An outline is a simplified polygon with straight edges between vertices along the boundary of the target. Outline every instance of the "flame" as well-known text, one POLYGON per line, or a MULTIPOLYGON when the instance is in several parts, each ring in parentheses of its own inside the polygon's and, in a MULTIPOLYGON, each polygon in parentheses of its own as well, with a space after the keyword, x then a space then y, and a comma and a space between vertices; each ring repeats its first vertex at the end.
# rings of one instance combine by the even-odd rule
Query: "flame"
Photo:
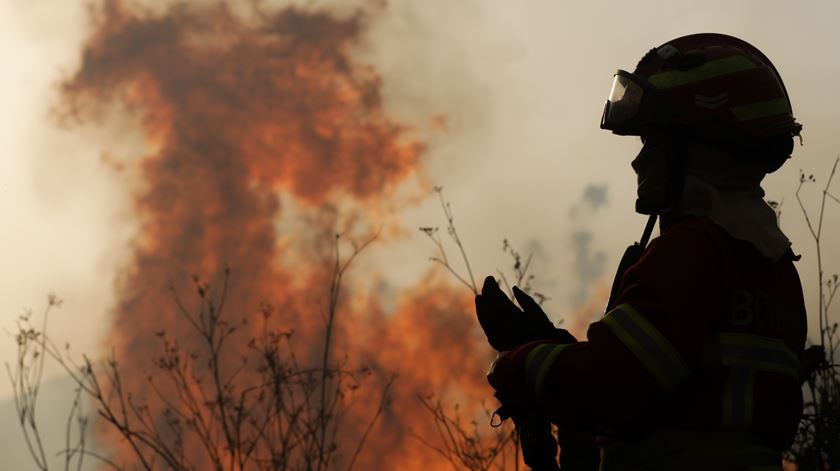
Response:
POLYGON ((586 339, 586 335, 589 325, 603 317, 606 303, 609 298, 610 290, 610 282, 604 276, 596 283, 592 291, 584 301, 572 311, 568 317, 569 321, 568 325, 563 326, 576 338, 580 340, 586 339))
MULTIPOLYGON (((260 10, 246 19, 223 3, 208 8, 179 4, 160 12, 144 11, 122 0, 107 0, 92 9, 92 28, 78 70, 62 84, 64 113, 82 121, 97 120, 116 102, 137 118, 151 150, 137 160, 139 184, 131 200, 140 228, 131 248, 133 255, 117 286, 118 299, 107 344, 114 346, 126 390, 154 402, 146 377, 159 350, 154 334, 161 332, 191 349, 190 325, 175 312, 170 286, 180 293, 188 292, 188 281, 195 273, 211 277, 229 266, 233 274, 226 302, 232 318, 258 319, 260 302, 270 303, 296 329, 302 358, 312 357, 318 351, 321 328, 317 300, 325 298, 331 279, 332 234, 342 223, 339 208, 350 206, 359 215, 391 204, 401 185, 422 175, 423 144, 409 137, 410 127, 389 120, 381 97, 382 80, 373 66, 357 63, 351 53, 364 31, 367 12, 339 18, 327 12, 288 8, 260 10), (305 227, 294 233, 282 233, 278 228, 293 205, 305 227)), ((409 430, 431 438, 436 434, 430 415, 419 406, 416 395, 434 393, 468 406, 490 396, 482 376, 490 355, 476 331, 470 297, 432 276, 400 296, 396 312, 385 314, 373 293, 352 292, 341 301, 346 308, 336 329, 336 348, 378 373, 371 387, 382 386, 389 371, 398 372, 392 400, 359 459, 359 469, 449 469, 449 463, 410 437, 409 430)), ((376 396, 361 397, 348 424, 351 437, 360 435, 362 419, 376 411, 376 396)), ((132 456, 126 444, 110 437, 117 461, 130 462, 132 456)), ((434 117, 440 128, 446 127, 444 117, 434 117)))
POLYGON ((366 455, 360 463, 359 469, 451 469, 451 464, 408 435, 409 432, 434 442, 438 433, 429 412, 420 406, 418 396, 434 395, 452 405, 459 405, 465 417, 479 417, 483 400, 492 400, 484 375, 493 356, 484 343, 483 333, 476 331, 473 316, 463 315, 474 310, 472 296, 429 274, 416 288, 404 292, 393 315, 385 315, 381 311, 371 310, 364 321, 371 327, 365 330, 357 346, 360 357, 375 364, 379 370, 397 372, 396 388, 391 399, 391 406, 381 425, 373 449, 380 451, 366 455))

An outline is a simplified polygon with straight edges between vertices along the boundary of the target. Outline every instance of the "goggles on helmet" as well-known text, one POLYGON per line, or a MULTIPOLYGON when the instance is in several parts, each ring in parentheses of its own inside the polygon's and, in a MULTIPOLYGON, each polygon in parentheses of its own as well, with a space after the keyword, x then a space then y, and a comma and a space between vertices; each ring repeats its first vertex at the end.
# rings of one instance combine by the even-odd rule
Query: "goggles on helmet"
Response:
POLYGON ((616 70, 610 94, 603 111, 600 127, 621 135, 640 135, 651 125, 662 121, 662 105, 661 93, 646 80, 640 76, 621 70, 616 70))

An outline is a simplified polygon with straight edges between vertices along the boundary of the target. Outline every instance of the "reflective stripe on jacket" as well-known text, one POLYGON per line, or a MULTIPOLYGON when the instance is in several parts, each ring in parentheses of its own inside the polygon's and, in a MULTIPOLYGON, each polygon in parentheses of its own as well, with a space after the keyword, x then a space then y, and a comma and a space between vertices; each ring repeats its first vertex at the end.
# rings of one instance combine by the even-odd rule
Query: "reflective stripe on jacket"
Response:
POLYGON ((649 434, 634 442, 613 442, 603 446, 599 471, 783 471, 779 452, 746 434, 737 432, 708 432, 704 433, 675 430, 662 430, 649 434))

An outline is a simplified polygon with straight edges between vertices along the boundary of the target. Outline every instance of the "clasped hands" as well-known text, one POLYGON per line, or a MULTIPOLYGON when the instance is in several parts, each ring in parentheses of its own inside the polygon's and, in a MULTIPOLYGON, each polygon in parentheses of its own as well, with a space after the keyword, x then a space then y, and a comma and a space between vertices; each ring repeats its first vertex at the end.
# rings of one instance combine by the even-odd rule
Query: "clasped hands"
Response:
POLYGON ((493 363, 488 374, 488 380, 502 402, 521 402, 524 392, 524 365, 528 348, 517 348, 532 342, 543 340, 552 343, 573 343, 577 341, 568 331, 555 327, 536 301, 517 287, 513 288, 514 297, 522 308, 517 307, 500 288, 492 275, 485 279, 481 292, 475 299, 477 317, 490 345, 501 354, 493 363))
MULTIPOLYGON (((499 287, 493 277, 486 277, 481 293, 475 300, 478 319, 490 343, 500 354, 490 367, 488 379, 502 405, 497 413, 504 417, 501 411, 506 408, 506 414, 520 414, 517 426, 526 463, 534 469, 551 469, 556 469, 554 440, 548 418, 543 417, 530 398, 525 383, 525 367, 528 354, 535 345, 541 343, 573 343, 578 342, 568 331, 555 327, 537 303, 529 296, 517 288, 513 288, 514 297, 522 308, 518 308, 499 287)), ((560 430, 558 439, 564 451, 561 455, 562 469, 596 469, 598 465, 598 453, 592 434, 587 432, 560 430)))
POLYGON ((517 347, 536 340, 548 340, 563 343, 573 343, 577 340, 564 329, 556 328, 535 300, 515 286, 513 288, 514 297, 522 308, 517 307, 500 288, 493 276, 488 276, 484 281, 481 293, 474 298, 478 320, 487 337, 489 344, 496 350, 500 352, 509 351, 517 347))

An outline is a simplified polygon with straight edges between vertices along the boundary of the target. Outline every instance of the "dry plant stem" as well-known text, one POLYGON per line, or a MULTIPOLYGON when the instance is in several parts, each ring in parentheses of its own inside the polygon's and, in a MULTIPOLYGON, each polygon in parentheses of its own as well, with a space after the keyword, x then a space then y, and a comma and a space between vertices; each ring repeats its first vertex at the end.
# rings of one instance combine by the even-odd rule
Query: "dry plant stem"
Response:
POLYGON ((13 397, 16 411, 25 442, 32 458, 39 470, 45 471, 49 468, 46 455, 35 415, 45 359, 44 348, 40 346, 38 342, 42 336, 46 335, 47 320, 53 307, 60 306, 61 301, 50 293, 48 297, 48 304, 43 314, 43 321, 40 333, 32 328, 24 328, 24 324, 28 324, 31 313, 27 313, 19 319, 19 332, 16 338, 18 349, 16 368, 13 373, 10 365, 6 363, 7 372, 13 388, 13 397), (25 363, 30 355, 33 360, 32 364, 25 363))
POLYGON ((438 194, 440 203, 447 221, 447 232, 456 244, 458 248, 467 271, 468 276, 464 277, 455 270, 450 263, 441 239, 437 233, 438 231, 437 227, 421 227, 420 230, 424 232, 431 239, 438 249, 440 257, 431 257, 430 260, 441 265, 445 268, 459 281, 472 291, 475 296, 479 294, 468 257, 455 227, 454 222, 454 214, 449 203, 443 197, 443 188, 438 186, 434 188, 438 194))
MULTIPOLYGON (((48 355, 60 365, 76 384, 80 391, 92 398, 99 407, 98 414, 109 423, 116 427, 134 450, 144 471, 154 469, 153 465, 145 456, 140 448, 141 444, 155 449, 156 443, 141 432, 135 432, 130 422, 120 379, 114 359, 108 361, 109 370, 105 370, 105 376, 108 380, 112 390, 118 398, 119 411, 115 411, 111 404, 111 397, 105 397, 98 377, 93 371, 92 362, 84 356, 82 365, 77 365, 70 358, 65 358, 49 337, 45 335, 40 335, 32 339, 43 354, 48 355)), ((101 458, 95 453, 82 449, 79 455, 101 458)), ((103 462, 115 469, 123 469, 106 458, 103 462)), ((176 470, 185 469, 174 462, 167 460, 171 467, 176 470)), ((19 363, 20 371, 27 371, 28 365, 19 363)), ((48 469, 47 464, 41 460, 43 471, 48 469)), ((157 449, 162 455, 166 454, 164 449, 157 449)), ((64 450, 64 453, 71 453, 71 450, 64 450)))
MULTIPOLYGON (((228 287, 228 276, 225 276, 218 312, 214 307, 211 299, 207 315, 207 331, 208 335, 204 337, 207 343, 207 347, 211 353, 211 372, 216 394, 214 399, 219 411, 219 416, 227 448, 230 452, 228 458, 228 469, 233 469, 237 451, 241 450, 236 444, 233 429, 234 425, 230 423, 229 418, 224 412, 227 407, 228 398, 226 394, 226 389, 223 385, 229 382, 222 380, 221 366, 219 362, 223 345, 225 341, 234 330, 225 328, 227 324, 222 324, 221 314, 228 287)), ((198 319, 204 321, 204 302, 198 319)))
POLYGON ((385 408, 390 402, 390 391, 396 378, 396 374, 392 374, 385 386, 384 390, 377 409, 374 415, 363 433, 347 467, 346 470, 349 471, 353 468, 357 459, 360 454, 369 435, 385 408))
POLYGON ((447 227, 449 233, 458 247, 467 270, 469 276, 470 284, 474 292, 477 292, 477 286, 471 268, 470 264, 463 245, 457 233, 457 231, 454 225, 454 216, 449 202, 445 202, 442 193, 442 187, 438 193, 441 204, 447 219, 448 226, 447 227))
POLYGON ((511 299, 515 299, 513 293, 512 289, 512 285, 508 282, 507 278, 503 271, 499 269, 496 269, 497 273, 506 291, 511 299))
MULTIPOLYGON (((80 450, 78 453, 83 456, 88 456, 105 465, 109 468, 118 471, 123 471, 123 468, 120 467, 115 463, 106 457, 99 454, 95 452, 88 450, 80 450)), ((77 471, 81 471, 81 463, 78 463, 77 471)))
POLYGON ((440 264, 446 268, 454 277, 472 291, 476 295, 478 294, 478 290, 474 283, 471 283, 456 272, 449 262, 441 241, 439 237, 429 236, 437 246, 441 255, 441 258, 435 257, 431 257, 430 260, 440 264))
POLYGON ((73 457, 78 454, 76 470, 80 471, 86 449, 85 435, 87 426, 87 420, 81 410, 81 401, 82 393, 81 389, 77 388, 73 403, 66 422, 65 437, 65 471, 69 471, 72 465, 73 457), (79 436, 78 441, 75 445, 71 447, 71 441, 74 421, 77 423, 79 436))
MULTIPOLYGON (((522 262, 522 257, 520 253, 514 249, 507 239, 503 239, 503 252, 509 253, 513 260, 513 271, 516 281, 513 286, 509 283, 507 278, 501 269, 496 270, 510 298, 516 302, 512 288, 514 285, 519 287, 527 294, 531 294, 531 282, 534 278, 534 275, 528 273, 533 256, 533 252, 529 254, 524 264, 522 262)), ((548 298, 540 293, 533 293, 534 297, 536 297, 539 304, 542 304, 548 298)))
POLYGON ((519 278, 518 276, 517 284, 521 284, 528 270, 533 257, 533 256, 532 252, 528 257, 524 266, 519 273, 519 278))
MULTIPOLYGON (((112 469, 121 470, 123 466, 86 449, 84 432, 88 422, 81 411, 81 397, 91 398, 101 419, 116 431, 131 450, 133 469, 188 471, 199 469, 242 471, 325 470, 335 463, 339 427, 352 403, 345 398, 359 387, 353 371, 345 369, 346 359, 332 366, 332 337, 343 278, 353 261, 377 236, 358 246, 346 261, 341 261, 336 238, 336 260, 330 288, 330 304, 325 325, 325 346, 321 365, 310 368, 301 367, 290 342, 291 331, 269 329, 268 320, 274 310, 270 305, 262 304, 262 338, 252 338, 240 365, 230 362, 228 343, 248 321, 230 322, 224 314, 229 272, 226 268, 220 298, 211 297, 208 285, 194 278, 200 304, 196 310, 187 309, 173 289, 176 310, 199 340, 197 351, 186 350, 163 331, 157 333, 161 343, 161 356, 154 358, 157 371, 146 373, 154 408, 127 389, 114 353, 98 368, 86 355, 78 365, 67 352, 61 351, 46 334, 46 317, 40 331, 32 326, 29 317, 21 318, 18 341, 19 355, 14 371, 9 364, 7 370, 17 390, 20 420, 34 460, 41 471, 49 470, 34 413, 44 358, 48 355, 61 366, 77 386, 77 397, 68 417, 64 453, 66 471, 75 461, 77 471, 84 456, 97 459, 112 469), (251 380, 239 380, 250 359, 258 360, 251 380), (72 438, 71 429, 74 424, 79 428, 78 440, 72 438), (186 438, 191 436, 195 446, 186 450, 186 438)), ((394 376, 385 384, 378 408, 351 454, 347 470, 351 470, 389 400, 394 376)), ((50 307, 58 303, 51 296, 50 307)))
MULTIPOLYGON (((824 275, 821 245, 821 239, 826 201, 830 194, 829 190, 837 168, 839 162, 840 164, 840 155, 835 160, 828 178, 822 192, 819 215, 815 229, 807 210, 805 208, 800 196, 800 192, 806 180, 804 173, 800 178, 800 183, 795 194, 798 203, 806 221, 807 226, 815 242, 817 253, 818 274, 819 288, 819 312, 820 344, 825 347, 826 345, 826 326, 828 326, 828 312, 824 290, 824 275)), ((836 201, 837 199, 833 195, 830 197, 836 201)))
POLYGON ((836 469, 840 464, 840 421, 840 373, 833 361, 836 357, 840 343, 836 338, 837 330, 837 323, 831 324, 829 312, 838 288, 838 278, 836 274, 826 279, 822 249, 823 239, 822 233, 826 204, 828 200, 840 203, 838 199, 829 191, 840 160, 839 155, 835 160, 822 191, 818 216, 814 223, 806 210, 799 193, 806 182, 815 182, 813 175, 806 176, 800 172, 800 183, 795 194, 816 247, 819 290, 819 313, 820 345, 827 354, 828 362, 820 365, 812 376, 807 378, 810 400, 805 403, 806 409, 794 449, 789 454, 801 469, 836 469))
POLYGON ((440 400, 432 402, 431 398, 419 397, 421 403, 432 415, 443 446, 438 446, 411 431, 412 436, 429 448, 448 460, 456 470, 465 469, 473 471, 488 471, 494 468, 503 469, 507 447, 515 441, 515 430, 496 429, 494 443, 486 444, 479 435, 476 421, 471 423, 474 431, 470 432, 464 429, 456 405, 454 417, 447 415, 440 400))
MULTIPOLYGON (((496 442, 487 444, 487 438, 480 435, 477 429, 473 435, 466 433, 460 425, 460 420, 457 415, 453 418, 447 415, 439 401, 435 405, 421 397, 420 401, 433 416, 439 437, 443 443, 443 447, 435 445, 412 431, 412 435, 424 445, 444 457, 457 469, 467 469, 474 471, 490 469, 493 462, 501 461, 500 470, 509 461, 508 448, 513 446, 513 468, 518 471, 520 467, 520 452, 516 432, 513 428, 501 439, 496 428, 496 442)), ((440 255, 430 259, 434 262, 441 264, 461 283, 470 289, 476 296, 478 292, 465 249, 458 235, 450 205, 442 196, 442 187, 435 187, 447 221, 447 231, 458 247, 468 272, 468 279, 453 268, 449 260, 437 227, 419 227, 433 241, 440 255)), ((503 251, 510 254, 513 259, 513 280, 527 293, 531 292, 530 283, 534 276, 528 274, 534 254, 530 254, 523 264, 521 255, 504 239, 503 251)), ((511 299, 515 299, 512 288, 504 271, 497 269, 498 276, 511 299)), ((539 293, 533 293, 541 305, 548 298, 539 293)))
MULTIPOLYGON (((336 233, 334 251, 335 256, 333 274, 330 286, 328 312, 325 329, 325 342, 323 351, 320 404, 320 409, 322 416, 318 418, 320 436, 319 443, 320 451, 319 456, 324 457, 327 428, 331 418, 324 414, 327 409, 327 385, 330 350, 341 285, 345 273, 357 256, 376 240, 381 232, 381 229, 360 246, 354 246, 354 251, 346 261, 342 262, 340 256, 339 244, 341 235, 336 233)), ((324 461, 319 459, 316 470, 323 470, 324 461)), ((334 394, 336 401, 338 395, 334 394)))

